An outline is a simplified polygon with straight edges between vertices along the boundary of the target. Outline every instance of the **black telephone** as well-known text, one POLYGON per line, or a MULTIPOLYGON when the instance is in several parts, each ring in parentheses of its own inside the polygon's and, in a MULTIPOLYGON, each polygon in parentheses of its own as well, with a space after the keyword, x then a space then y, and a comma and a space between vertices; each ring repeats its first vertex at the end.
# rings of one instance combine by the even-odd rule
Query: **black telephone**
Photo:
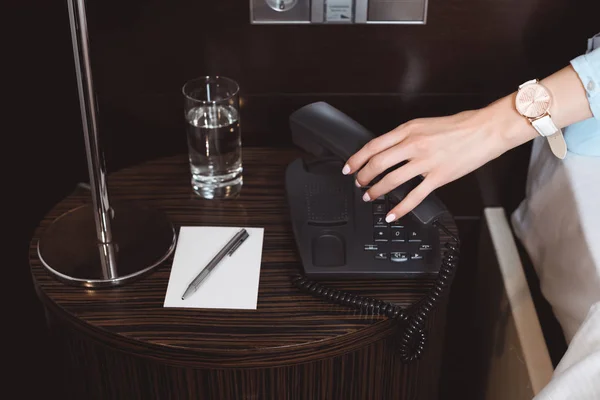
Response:
POLYGON ((400 354, 405 362, 420 358, 426 341, 424 326, 426 319, 436 303, 449 285, 458 262, 459 239, 442 225, 440 219, 449 212, 433 193, 408 215, 391 224, 385 222, 386 213, 420 182, 420 176, 400 186, 385 196, 368 203, 361 200, 365 189, 356 187, 352 176, 344 176, 341 172, 344 162, 375 136, 360 124, 327 103, 318 102, 302 107, 290 116, 290 125, 293 142, 312 156, 293 161, 286 169, 286 192, 290 210, 293 230, 304 273, 292 280, 297 287, 325 300, 401 320, 407 324, 401 342, 400 354), (436 274, 438 278, 430 293, 411 310, 406 310, 397 305, 329 288, 314 280, 364 278, 386 279, 391 278, 406 278, 436 274), (440 247, 440 230, 453 239, 451 243, 447 243, 443 257, 440 247))

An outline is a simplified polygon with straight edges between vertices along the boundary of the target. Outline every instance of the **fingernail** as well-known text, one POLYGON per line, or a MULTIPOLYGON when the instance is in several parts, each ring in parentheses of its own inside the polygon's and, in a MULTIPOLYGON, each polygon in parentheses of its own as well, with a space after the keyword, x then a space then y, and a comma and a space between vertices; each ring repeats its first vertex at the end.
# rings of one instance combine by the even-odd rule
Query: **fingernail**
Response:
POLYGON ((350 172, 350 166, 346 164, 343 168, 342 171, 343 174, 346 175, 350 172))
POLYGON ((368 193, 369 192, 365 192, 362 199, 364 199, 362 200, 366 202, 370 201, 370 197, 368 193))
POLYGON ((385 220, 389 223, 395 220, 396 218, 394 214, 390 214, 386 216, 385 220))
POLYGON ((361 187, 360 183, 356 180, 355 179, 355 184, 357 187, 361 187))

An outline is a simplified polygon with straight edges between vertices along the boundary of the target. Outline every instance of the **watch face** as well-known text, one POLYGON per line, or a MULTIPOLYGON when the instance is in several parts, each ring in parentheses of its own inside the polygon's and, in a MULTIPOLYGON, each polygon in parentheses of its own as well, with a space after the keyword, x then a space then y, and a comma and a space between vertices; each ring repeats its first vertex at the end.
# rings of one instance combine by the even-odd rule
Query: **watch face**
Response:
POLYGON ((550 108, 551 97, 547 89, 540 84, 534 83, 522 87, 517 94, 516 101, 516 109, 523 115, 530 118, 536 118, 545 114, 550 108))

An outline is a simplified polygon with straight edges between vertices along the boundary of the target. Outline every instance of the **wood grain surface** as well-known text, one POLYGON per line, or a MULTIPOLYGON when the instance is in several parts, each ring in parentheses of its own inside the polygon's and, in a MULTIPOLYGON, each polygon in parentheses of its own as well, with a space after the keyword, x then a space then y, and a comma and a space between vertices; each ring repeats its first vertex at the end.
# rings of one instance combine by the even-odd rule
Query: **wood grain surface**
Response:
MULTIPOLYGON (((301 272, 289 221, 283 183, 285 166, 301 154, 295 150, 251 148, 244 151, 244 185, 239 198, 220 201, 200 200, 190 189, 187 156, 181 155, 157 160, 121 171, 109 177, 109 195, 113 201, 129 201, 163 210, 171 217, 176 227, 200 225, 265 227, 265 231, 257 310, 216 310, 163 308, 172 258, 151 274, 123 287, 92 290, 65 285, 48 274, 37 257, 36 241, 43 229, 60 214, 89 201, 89 191, 79 188, 57 205, 41 222, 30 247, 31 268, 38 295, 47 310, 48 320, 59 346, 65 349, 66 369, 80 378, 68 384, 76 393, 104 393, 105 398, 162 398, 187 398, 192 393, 205 395, 197 398, 236 399, 249 398, 300 399, 435 398, 443 339, 445 300, 429 322, 430 336, 423 361, 404 366, 394 352, 400 325, 382 316, 370 316, 339 306, 329 304, 297 290, 292 284, 292 277, 301 272)), ((407 306, 419 300, 431 285, 432 279, 419 280, 359 281, 332 282, 333 286, 407 306)))

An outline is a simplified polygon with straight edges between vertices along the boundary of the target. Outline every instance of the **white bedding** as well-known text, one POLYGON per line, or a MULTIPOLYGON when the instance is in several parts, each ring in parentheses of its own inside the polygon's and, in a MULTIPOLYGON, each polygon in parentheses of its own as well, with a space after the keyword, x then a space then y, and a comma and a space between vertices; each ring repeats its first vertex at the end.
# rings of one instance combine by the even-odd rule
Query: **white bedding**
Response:
POLYGON ((554 372, 552 382, 535 398, 540 400, 577 399, 600 399, 600 157, 587 157, 569 153, 563 161, 553 156, 544 138, 534 139, 526 191, 526 198, 512 216, 512 222, 515 233, 523 244, 539 277, 543 295, 549 301, 562 328, 569 346, 567 352, 554 372))

